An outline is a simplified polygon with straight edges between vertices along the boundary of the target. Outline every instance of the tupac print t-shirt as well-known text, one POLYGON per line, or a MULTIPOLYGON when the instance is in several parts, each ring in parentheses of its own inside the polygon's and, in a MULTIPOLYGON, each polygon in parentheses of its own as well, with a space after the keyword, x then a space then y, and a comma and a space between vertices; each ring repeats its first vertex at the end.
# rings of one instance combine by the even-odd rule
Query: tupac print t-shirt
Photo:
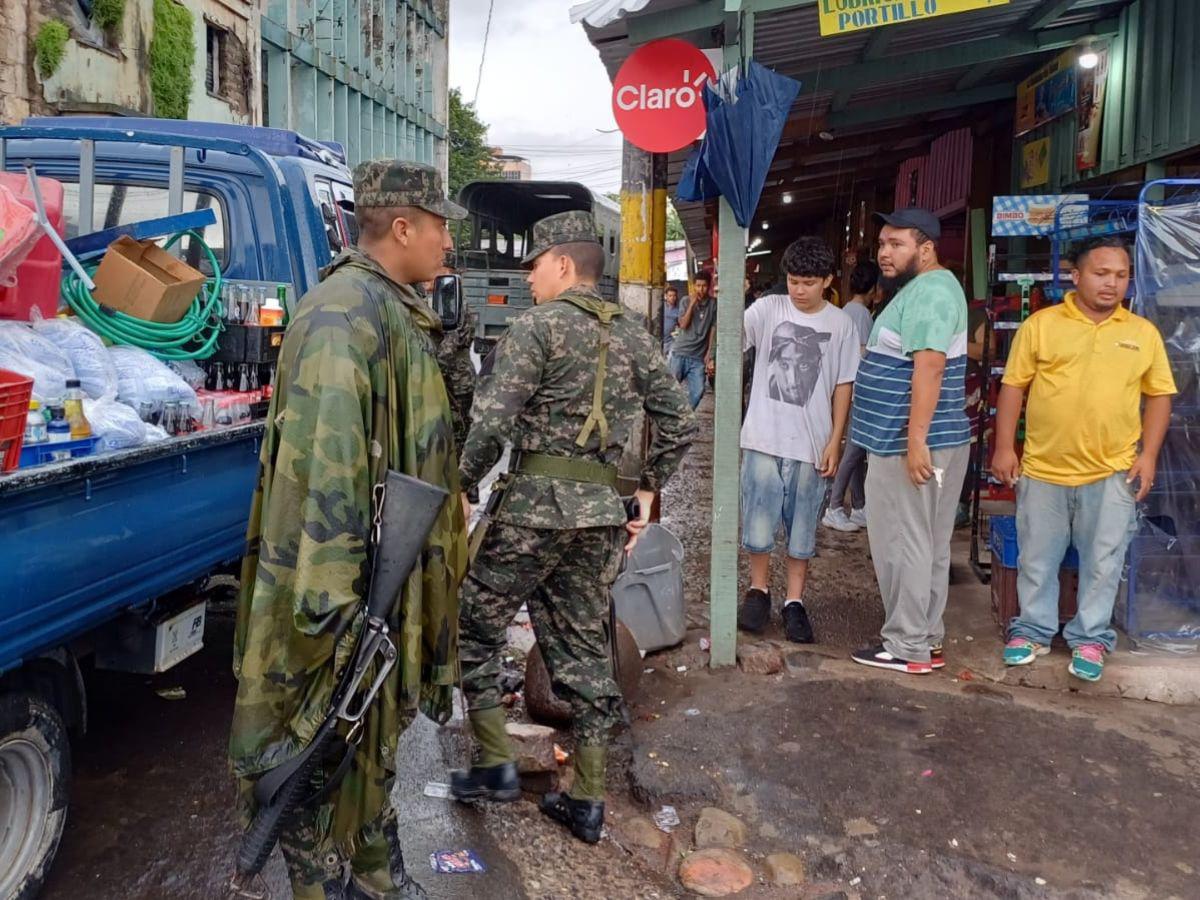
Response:
POLYGON ((846 313, 827 302, 816 314, 800 312, 785 293, 760 297, 744 314, 744 349, 756 348, 751 396, 740 437, 740 447, 780 457, 818 464, 832 433, 832 394, 837 385, 854 382, 860 357, 860 343, 854 323, 846 313))

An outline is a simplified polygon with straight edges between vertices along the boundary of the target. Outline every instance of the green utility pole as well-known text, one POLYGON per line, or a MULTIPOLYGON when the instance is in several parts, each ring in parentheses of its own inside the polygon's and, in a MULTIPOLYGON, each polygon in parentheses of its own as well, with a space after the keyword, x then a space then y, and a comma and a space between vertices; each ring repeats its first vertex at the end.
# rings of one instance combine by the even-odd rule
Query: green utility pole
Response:
MULTIPOLYGON (((710 561, 710 664, 713 668, 736 664, 736 614, 738 595, 740 428, 741 419, 742 371, 743 280, 745 273, 746 230, 737 224, 731 205, 723 196, 719 201, 718 295, 714 431, 711 554, 710 561)), ((734 42, 724 46, 724 68, 728 70, 741 63, 741 44, 734 42)), ((741 40, 752 47, 753 16, 743 15, 741 40)), ((737 14, 741 5, 740 0, 725 0, 726 12, 737 14)))

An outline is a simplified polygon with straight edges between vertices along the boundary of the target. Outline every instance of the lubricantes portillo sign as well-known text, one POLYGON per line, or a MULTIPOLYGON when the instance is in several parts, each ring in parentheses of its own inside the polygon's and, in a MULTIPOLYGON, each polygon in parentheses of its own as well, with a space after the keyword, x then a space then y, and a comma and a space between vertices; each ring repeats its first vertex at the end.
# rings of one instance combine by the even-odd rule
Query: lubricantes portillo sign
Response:
POLYGON ((702 93, 705 84, 716 77, 715 70, 706 55, 691 44, 679 39, 663 39, 643 45, 626 60, 613 82, 612 108, 617 123, 627 140, 639 148, 652 152, 668 152, 682 148, 700 136, 705 131, 705 110, 702 93))

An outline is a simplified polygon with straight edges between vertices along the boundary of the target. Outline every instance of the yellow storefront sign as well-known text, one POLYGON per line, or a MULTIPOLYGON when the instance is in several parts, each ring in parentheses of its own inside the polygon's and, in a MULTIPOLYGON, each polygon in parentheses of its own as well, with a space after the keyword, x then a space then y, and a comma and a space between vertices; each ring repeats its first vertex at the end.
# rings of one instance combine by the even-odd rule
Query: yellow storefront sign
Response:
POLYGON ((1008 5, 1009 0, 819 0, 820 33, 824 36, 835 36, 877 27, 932 18, 939 16, 1008 5))

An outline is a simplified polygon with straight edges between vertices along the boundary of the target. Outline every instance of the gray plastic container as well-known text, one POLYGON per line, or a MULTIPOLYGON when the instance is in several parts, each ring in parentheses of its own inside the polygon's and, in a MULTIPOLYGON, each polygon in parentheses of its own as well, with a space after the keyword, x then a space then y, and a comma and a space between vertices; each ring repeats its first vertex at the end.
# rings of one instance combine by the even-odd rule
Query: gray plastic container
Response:
POLYGON ((628 627, 643 653, 677 645, 683 640, 686 628, 684 605, 682 563, 685 553, 680 542, 666 527, 651 523, 643 532, 632 554, 612 588, 612 596, 617 618, 628 627))

